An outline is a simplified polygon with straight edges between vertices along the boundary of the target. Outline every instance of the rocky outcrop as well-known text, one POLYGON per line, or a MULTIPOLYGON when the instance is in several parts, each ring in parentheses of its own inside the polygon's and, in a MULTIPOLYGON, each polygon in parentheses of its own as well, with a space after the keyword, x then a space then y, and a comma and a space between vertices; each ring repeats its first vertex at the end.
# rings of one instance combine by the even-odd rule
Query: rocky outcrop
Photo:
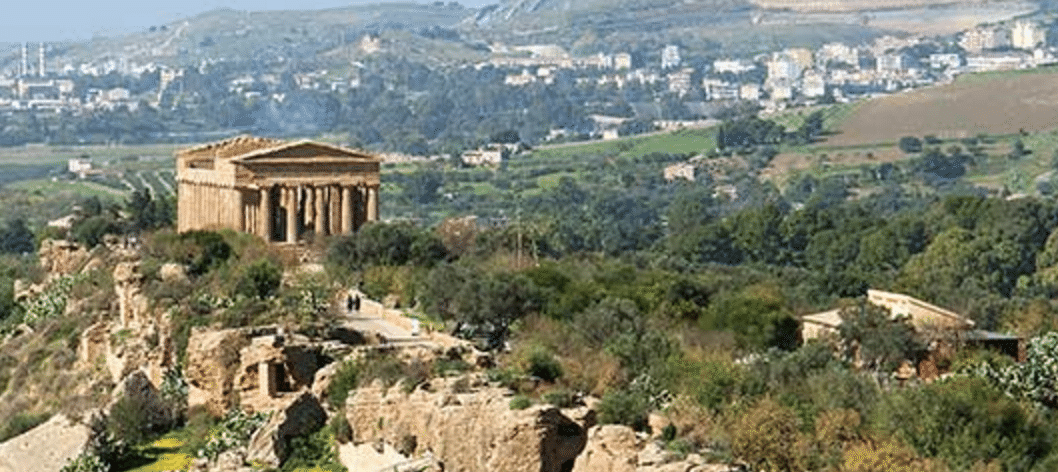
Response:
POLYGON ((591 428, 588 433, 587 443, 582 454, 577 458, 572 469, 573 472, 734 472, 741 469, 722 464, 708 464, 698 454, 690 454, 683 458, 672 452, 666 450, 658 443, 636 433, 630 427, 619 425, 602 425, 591 428))
POLYGON ((240 350, 240 362, 235 381, 240 397, 240 407, 254 411, 261 411, 273 409, 281 405, 284 401, 282 397, 284 393, 290 393, 312 388, 315 376, 322 360, 319 345, 310 342, 306 339, 280 335, 268 335, 253 338, 249 345, 240 350))
POLYGON ((60 414, 22 435, 0 444, 0 472, 54 472, 60 470, 66 463, 80 455, 87 447, 91 434, 91 429, 87 426, 74 421, 64 415, 60 414))
POLYGON ((387 389, 378 384, 357 390, 347 401, 346 410, 356 444, 382 442, 400 446, 401 452, 414 457, 428 450, 443 463, 445 471, 465 471, 498 470, 514 472, 553 472, 568 471, 586 443, 585 428, 552 406, 536 406, 521 410, 511 410, 508 389, 485 386, 475 389, 467 387, 480 382, 464 380, 439 379, 408 394, 399 385, 387 389))
POLYGON ((38 252, 41 268, 49 274, 62 275, 72 274, 80 270, 89 258, 91 254, 85 248, 71 241, 46 239, 42 241, 38 252))
POLYGON ((162 281, 166 283, 188 283, 189 281, 186 267, 184 265, 175 263, 164 263, 159 270, 159 276, 162 281))
POLYGON ((232 329, 226 330, 212 330, 201 328, 193 328, 188 343, 185 376, 189 384, 188 403, 189 408, 203 406, 215 416, 221 416, 236 403, 235 375, 240 365, 240 350, 249 344, 250 339, 244 331, 232 329))
POLYGON ((326 413, 320 404, 317 398, 308 392, 303 392, 286 406, 272 414, 270 420, 251 437, 246 460, 252 463, 257 463, 278 468, 289 455, 289 443, 292 438, 308 434, 316 431, 326 423, 326 413))
POLYGON ((117 264, 113 273, 113 277, 115 285, 115 293, 118 299, 119 319, 122 326, 128 326, 141 323, 149 310, 149 299, 142 293, 143 277, 139 270, 139 262, 122 262, 117 264))

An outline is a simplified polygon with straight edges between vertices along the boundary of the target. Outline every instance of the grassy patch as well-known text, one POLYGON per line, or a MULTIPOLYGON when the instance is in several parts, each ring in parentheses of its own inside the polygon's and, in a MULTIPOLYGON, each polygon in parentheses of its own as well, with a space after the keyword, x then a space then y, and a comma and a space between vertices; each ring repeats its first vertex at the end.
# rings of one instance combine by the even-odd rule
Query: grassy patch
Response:
POLYGON ((170 434, 142 447, 138 451, 139 459, 135 468, 126 469, 118 472, 160 472, 178 470, 189 470, 194 460, 193 456, 179 450, 184 446, 184 442, 173 434, 170 434))
POLYGON ((36 179, 34 180, 26 180, 9 184, 10 188, 22 190, 33 193, 47 194, 64 193, 71 193, 85 197, 95 196, 103 199, 126 198, 127 192, 93 182, 83 181, 73 181, 59 180, 53 181, 49 179, 36 179))

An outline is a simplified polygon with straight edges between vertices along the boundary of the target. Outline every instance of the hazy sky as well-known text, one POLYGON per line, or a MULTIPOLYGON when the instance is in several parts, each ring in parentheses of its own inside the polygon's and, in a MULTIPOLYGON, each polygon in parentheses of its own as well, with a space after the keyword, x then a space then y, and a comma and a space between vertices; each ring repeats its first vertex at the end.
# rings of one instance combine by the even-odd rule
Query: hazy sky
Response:
MULTIPOLYGON (((223 7, 246 10, 318 9, 344 6, 357 3, 380 3, 388 0, 159 0, 10 0, 9 4, 0 8, 0 42, 20 42, 57 41, 69 39, 85 39, 97 35, 107 36, 140 30, 213 9, 223 7)), ((459 0, 464 6, 475 7, 499 2, 497 0, 459 0)))

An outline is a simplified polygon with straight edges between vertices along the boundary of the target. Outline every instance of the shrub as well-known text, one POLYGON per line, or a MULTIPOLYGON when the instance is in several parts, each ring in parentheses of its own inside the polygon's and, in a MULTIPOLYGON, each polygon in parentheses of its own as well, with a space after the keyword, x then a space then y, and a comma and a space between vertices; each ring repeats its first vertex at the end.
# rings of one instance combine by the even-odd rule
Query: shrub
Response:
POLYGON ((339 366, 328 388, 327 394, 328 401, 333 408, 340 408, 345 404, 349 391, 357 387, 360 374, 360 366, 357 362, 351 361, 346 361, 339 366))
POLYGON ((251 415, 238 408, 231 409, 218 426, 214 428, 205 446, 196 453, 197 457, 213 460, 221 453, 245 445, 253 433, 265 423, 268 417, 268 413, 260 412, 251 415))
POLYGON ((325 427, 313 433, 292 438, 290 442, 290 454, 282 466, 282 472, 290 472, 298 470, 309 470, 333 472, 347 472, 346 468, 339 462, 333 439, 325 427))
POLYGON ((547 382, 553 382, 563 375, 561 364, 556 360, 552 354, 542 349, 537 349, 532 352, 527 360, 526 371, 527 374, 541 379, 547 382))
POLYGON ((108 417, 108 431, 113 434, 115 438, 129 444, 139 444, 145 439, 154 425, 149 424, 145 401, 133 397, 123 396, 113 406, 108 417))
POLYGON ((260 259, 244 268, 235 286, 235 293, 248 298, 266 299, 275 294, 279 287, 282 279, 282 269, 275 263, 266 259, 260 259))
POLYGON ((922 151, 923 145, 922 141, 918 138, 913 136, 904 136, 899 139, 898 145, 901 150, 902 151, 907 154, 917 153, 922 151))
POLYGON ((472 367, 468 363, 461 359, 446 359, 443 358, 433 361, 433 371, 435 376, 443 377, 455 374, 460 374, 467 371, 472 367))
POLYGON ((543 401, 558 408, 570 408, 574 406, 576 398, 573 392, 564 388, 557 388, 545 393, 543 397, 543 401))
POLYGON ((737 418, 731 434, 731 447, 733 455, 751 465, 754 470, 800 470, 797 444, 800 426, 796 414, 788 408, 782 406, 770 399, 765 398, 737 418))
POLYGON ((844 454, 842 470, 848 472, 875 472, 918 471, 923 470, 923 465, 913 450, 895 439, 885 439, 887 440, 859 443, 849 448, 844 454))
POLYGON ((86 450, 73 460, 66 464, 61 470, 61 472, 110 472, 110 466, 105 462, 96 454, 86 450))
POLYGON ((651 408, 650 398, 646 393, 630 388, 611 390, 605 394, 597 406, 600 424, 621 424, 629 426, 638 431, 645 431, 649 428, 647 416, 651 408))
POLYGON ((515 410, 522 410, 530 407, 532 403, 531 399, 524 395, 518 395, 514 396, 510 401, 509 405, 510 409, 515 410))
POLYGON ((334 437, 340 444, 344 444, 353 440, 353 431, 345 415, 343 410, 339 410, 332 418, 330 422, 329 427, 334 437))
POLYGON ((2 427, 0 427, 0 442, 3 442, 11 438, 19 435, 39 425, 47 420, 51 415, 45 414, 17 413, 2 427))
POLYGON ((1055 428, 1053 424, 1027 412, 1023 406, 990 386, 984 380, 964 377, 934 383, 924 387, 904 389, 888 397, 878 408, 873 418, 874 427, 883 433, 894 435, 924 457, 942 459, 955 470, 966 470, 975 463, 999 460, 1004 470, 1027 471, 1039 466, 1054 446, 1055 428))

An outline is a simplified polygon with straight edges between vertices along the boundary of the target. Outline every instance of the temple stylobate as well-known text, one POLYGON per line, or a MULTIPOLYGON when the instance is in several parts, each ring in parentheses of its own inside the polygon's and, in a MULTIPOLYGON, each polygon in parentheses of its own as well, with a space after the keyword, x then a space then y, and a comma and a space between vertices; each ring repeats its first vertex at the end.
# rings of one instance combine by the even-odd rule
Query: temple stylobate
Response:
POLYGON ((376 156, 327 144, 309 141, 290 142, 249 136, 241 136, 177 152, 178 212, 178 231, 227 228, 258 235, 267 241, 293 243, 318 235, 346 234, 357 230, 363 223, 378 220, 380 159, 376 156))

